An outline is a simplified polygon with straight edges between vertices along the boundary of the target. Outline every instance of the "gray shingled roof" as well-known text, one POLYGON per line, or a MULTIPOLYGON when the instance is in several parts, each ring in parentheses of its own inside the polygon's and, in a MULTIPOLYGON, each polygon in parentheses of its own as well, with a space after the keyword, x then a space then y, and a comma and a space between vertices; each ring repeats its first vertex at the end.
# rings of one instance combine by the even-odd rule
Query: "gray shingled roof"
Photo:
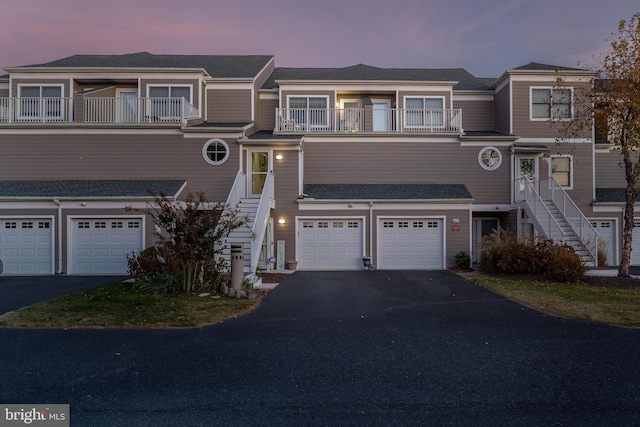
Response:
POLYGON ((263 85, 262 89, 273 89, 278 87, 276 81, 316 80, 321 81, 427 81, 431 82, 444 81, 454 81, 459 82, 454 86, 454 90, 486 90, 490 87, 488 80, 476 78, 466 70, 460 68, 454 69, 410 69, 380 68, 362 64, 341 68, 276 68, 272 74, 263 85))
POLYGON ((432 200, 455 199, 467 199, 471 200, 473 197, 464 184, 306 184, 304 187, 304 193, 308 198, 334 200, 432 200))
POLYGON ((583 71, 587 71, 582 69, 581 69, 562 66, 545 64, 531 62, 527 64, 512 69, 514 70, 535 71, 551 71, 562 70, 583 71))
POLYGON ((257 75, 273 57, 269 55, 180 55, 152 54, 148 52, 139 52, 130 54, 116 55, 75 55, 46 63, 26 66, 17 68, 47 67, 52 68, 160 68, 205 69, 210 76, 216 78, 251 78, 257 75))
MULTIPOLYGON (((596 198, 595 202, 606 203, 625 203, 625 188, 596 188, 596 198)), ((636 202, 640 202, 640 192, 636 198, 636 202)))
POLYGON ((150 191, 154 194, 163 193, 170 197, 176 196, 185 183, 185 180, 42 180, 38 181, 0 181, 0 198, 22 197, 26 198, 59 197, 115 198, 136 197, 151 197, 150 191))
POLYGON ((248 140, 294 140, 294 141, 302 139, 303 134, 295 135, 285 134, 287 135, 274 135, 272 130, 262 130, 252 134, 247 137, 248 140))

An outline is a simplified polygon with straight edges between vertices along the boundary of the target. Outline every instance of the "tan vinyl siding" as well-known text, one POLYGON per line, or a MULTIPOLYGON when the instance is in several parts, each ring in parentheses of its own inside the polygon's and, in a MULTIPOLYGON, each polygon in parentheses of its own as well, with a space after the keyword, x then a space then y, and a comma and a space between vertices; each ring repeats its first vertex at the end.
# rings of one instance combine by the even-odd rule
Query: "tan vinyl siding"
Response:
POLYGON ((595 172, 596 176, 596 187, 601 188, 626 188, 626 181, 624 171, 622 154, 621 151, 616 150, 605 153, 595 153, 597 167, 595 172))
POLYGON ((183 139, 181 135, 99 135, 59 134, 46 137, 22 135, 5 135, 2 139, 3 154, 0 158, 0 179, 6 180, 85 179, 101 180, 110 179, 188 179, 188 192, 204 191, 211 201, 225 201, 236 174, 238 166, 238 152, 235 140, 227 139, 230 150, 230 156, 224 164, 215 166, 205 162, 202 153, 203 146, 208 139, 183 139))
POLYGON ((257 128, 261 130, 273 130, 275 126, 275 113, 278 106, 278 99, 260 99, 259 109, 258 124, 257 128))
POLYGON ((462 109, 463 129, 466 131, 491 131, 495 128, 494 105, 494 101, 454 101, 453 109, 462 109))
POLYGON ((276 204, 276 209, 272 211, 272 216, 274 220, 274 234, 275 240, 284 240, 285 244, 286 260, 295 260, 295 216, 299 215, 297 199, 299 195, 298 186, 299 179, 298 164, 298 160, 299 152, 292 150, 274 150, 274 151, 274 181, 276 204), (282 154, 284 158, 280 161, 275 159, 275 154, 282 154), (284 217, 286 224, 279 224, 277 220, 284 217))
POLYGON ((9 97, 9 89, 0 89, 0 97, 9 97))
POLYGON ((495 130, 502 133, 507 134, 511 134, 510 123, 510 89, 509 85, 506 85, 496 93, 495 98, 496 111, 495 124, 495 130))
POLYGON ((214 123, 223 122, 247 122, 252 120, 251 113, 251 90, 219 89, 212 89, 207 91, 207 121, 214 123))
POLYGON ((367 142, 305 141, 304 146, 304 157, 305 183, 320 184, 356 184, 373 183, 424 184, 430 183, 449 184, 465 184, 474 198, 476 204, 510 204, 510 155, 508 147, 500 148, 502 153, 502 164, 497 170, 487 171, 481 168, 477 159, 482 146, 461 147, 455 143, 403 142, 381 142, 367 142))

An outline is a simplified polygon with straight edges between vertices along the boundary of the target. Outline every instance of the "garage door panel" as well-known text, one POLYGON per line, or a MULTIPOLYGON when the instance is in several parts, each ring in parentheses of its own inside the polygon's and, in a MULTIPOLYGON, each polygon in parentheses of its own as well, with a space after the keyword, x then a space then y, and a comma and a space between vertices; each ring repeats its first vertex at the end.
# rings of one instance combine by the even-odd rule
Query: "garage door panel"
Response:
POLYGON ((379 268, 386 269, 410 269, 443 268, 443 235, 442 220, 434 220, 412 219, 384 219, 379 221, 378 226, 380 240, 379 244, 380 252, 379 268))
POLYGON ((127 274, 127 254, 142 250, 142 229, 138 220, 128 219, 100 219, 75 219, 73 226, 72 270, 73 274, 127 274), (125 224, 132 224, 129 226, 125 227, 125 224))
POLYGON ((12 218, 8 219, 0 219, 0 258, 3 262, 5 274, 17 274, 36 275, 53 273, 53 248, 52 221, 48 219, 39 219, 12 218))
POLYGON ((298 241, 300 258, 299 269, 331 270, 362 269, 363 243, 361 220, 353 220, 322 219, 318 220, 300 220, 298 241))

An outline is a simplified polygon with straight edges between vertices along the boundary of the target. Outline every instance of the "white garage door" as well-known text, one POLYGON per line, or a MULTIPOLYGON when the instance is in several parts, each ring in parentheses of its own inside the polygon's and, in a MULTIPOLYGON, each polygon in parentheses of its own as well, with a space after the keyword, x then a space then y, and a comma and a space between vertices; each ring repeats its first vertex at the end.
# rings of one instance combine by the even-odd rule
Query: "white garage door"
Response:
POLYGON ((631 261, 631 265, 640 266, 640 218, 636 218, 634 221, 634 228, 632 234, 632 242, 631 261))
POLYGON ((379 264, 379 269, 419 269, 444 268, 443 255, 443 225, 441 219, 412 219, 379 219, 378 229, 380 257, 379 264))
POLYGON ((600 234, 598 246, 600 251, 601 250, 606 248, 607 256, 607 265, 612 266, 617 265, 616 250, 617 241, 615 237, 615 232, 614 221, 608 220, 594 220, 590 222, 596 230, 600 234))
POLYGON ((363 255, 363 225, 361 219, 322 219, 320 220, 300 220, 298 225, 299 235, 299 268, 309 270, 345 270, 362 269, 363 265, 362 259, 363 255))
POLYGON ((93 219, 73 219, 72 224, 73 231, 72 248, 72 274, 127 274, 127 260, 126 255, 142 249, 143 239, 142 220, 138 218, 111 218, 93 219))
POLYGON ((53 274, 53 228, 51 219, 25 218, 0 219, 0 258, 3 263, 3 274, 19 274, 26 275, 53 274))

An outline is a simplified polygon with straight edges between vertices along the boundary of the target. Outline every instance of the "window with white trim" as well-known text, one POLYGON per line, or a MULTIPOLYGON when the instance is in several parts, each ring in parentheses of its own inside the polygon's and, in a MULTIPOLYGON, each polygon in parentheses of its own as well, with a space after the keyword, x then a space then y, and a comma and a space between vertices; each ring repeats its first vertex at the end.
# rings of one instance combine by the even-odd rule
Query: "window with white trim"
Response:
POLYGON ((19 114, 20 118, 39 119, 63 118, 62 97, 63 85, 19 85, 18 90, 20 99, 19 110, 19 114))
POLYGON ((228 158, 230 154, 230 150, 228 144, 224 140, 220 139, 211 139, 204 144, 203 149, 203 156, 206 162, 213 165, 219 165, 224 163, 228 158))
POLYGON ((550 162, 551 174, 562 187, 572 188, 573 185, 572 156, 568 155, 552 155, 550 162))
POLYGON ((531 88, 531 93, 530 97, 531 101, 531 120, 547 120, 551 119, 555 120, 568 119, 572 118, 572 100, 573 92, 571 88, 564 89, 550 88, 531 88))
POLYGON ((484 169, 490 171, 496 170, 501 164, 502 160, 502 156, 500 151, 496 147, 488 146, 490 147, 485 147, 479 152, 478 157, 478 161, 480 166, 484 169))
POLYGON ((328 127, 328 110, 329 96, 320 96, 316 97, 310 96, 289 96, 287 100, 288 106, 288 114, 287 119, 292 121, 297 126, 303 126, 306 128, 315 129, 328 127))
POLYGON ((148 85, 148 97, 157 99, 152 99, 149 107, 150 111, 151 119, 155 121, 174 120, 182 117, 183 97, 186 102, 191 103, 192 95, 192 85, 148 85))
POLYGON ((404 101, 405 109, 405 128, 412 129, 418 129, 435 127, 440 127, 444 125, 444 97, 405 97, 404 101))

